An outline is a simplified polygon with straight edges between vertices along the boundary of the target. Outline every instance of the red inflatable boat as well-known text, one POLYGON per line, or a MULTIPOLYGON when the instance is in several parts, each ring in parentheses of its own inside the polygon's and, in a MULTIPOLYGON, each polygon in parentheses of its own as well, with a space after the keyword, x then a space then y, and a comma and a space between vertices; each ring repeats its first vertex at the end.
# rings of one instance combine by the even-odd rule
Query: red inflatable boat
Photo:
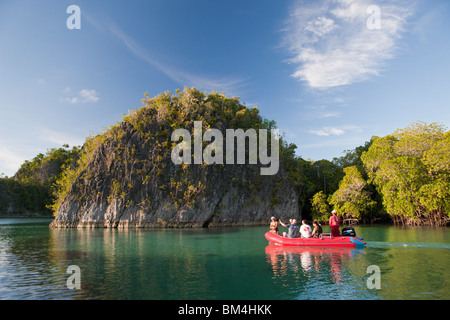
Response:
POLYGON ((285 246, 300 246, 341 247, 357 247, 364 246, 365 242, 361 238, 349 236, 343 236, 333 237, 328 234, 323 234, 321 238, 285 238, 279 235, 273 233, 269 231, 270 232, 266 232, 265 237, 269 242, 276 245, 285 246))

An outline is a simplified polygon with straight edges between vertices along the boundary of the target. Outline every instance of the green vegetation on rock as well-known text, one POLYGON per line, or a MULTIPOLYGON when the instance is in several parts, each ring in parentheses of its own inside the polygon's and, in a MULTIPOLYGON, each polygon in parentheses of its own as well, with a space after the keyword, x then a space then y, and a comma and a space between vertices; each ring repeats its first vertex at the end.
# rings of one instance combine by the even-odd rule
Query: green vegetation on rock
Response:
MULTIPOLYGON (((280 172, 273 176, 262 176, 258 173, 261 165, 185 164, 175 165, 171 160, 171 151, 177 144, 171 140, 172 131, 181 128, 193 133, 195 121, 201 121, 203 131, 214 128, 224 132, 228 129, 276 129, 276 123, 262 117, 256 107, 248 108, 236 97, 230 98, 221 93, 214 92, 207 94, 194 88, 186 88, 173 94, 166 92, 153 97, 145 95, 143 106, 124 115, 122 120, 96 135, 89 136, 82 147, 52 149, 24 163, 14 177, 0 177, 0 214, 17 214, 28 212, 62 214, 61 221, 71 219, 75 225, 85 215, 92 220, 99 219, 108 220, 107 225, 116 225, 121 221, 144 221, 153 225, 170 226, 174 220, 185 223, 197 219, 204 224, 242 218, 259 221, 269 215, 297 213, 304 218, 312 218, 326 222, 333 208, 345 219, 355 219, 368 223, 381 219, 410 224, 448 224, 450 215, 450 133, 443 125, 418 122, 384 137, 376 137, 332 160, 306 160, 296 155, 296 145, 280 138, 280 172), (232 212, 234 218, 227 217, 232 212)), ((202 149, 209 143, 203 141, 202 149)), ((246 158, 250 155, 247 147, 246 158)))
POLYGON ((68 145, 65 145, 61 148, 54 148, 50 149, 44 154, 40 153, 30 161, 25 161, 13 177, 8 177, 4 176, 0 178, 0 215, 14 215, 31 214, 50 215, 51 211, 49 208, 54 200, 52 196, 53 185, 61 176, 62 172, 76 161, 80 150, 77 146, 70 149, 68 145))

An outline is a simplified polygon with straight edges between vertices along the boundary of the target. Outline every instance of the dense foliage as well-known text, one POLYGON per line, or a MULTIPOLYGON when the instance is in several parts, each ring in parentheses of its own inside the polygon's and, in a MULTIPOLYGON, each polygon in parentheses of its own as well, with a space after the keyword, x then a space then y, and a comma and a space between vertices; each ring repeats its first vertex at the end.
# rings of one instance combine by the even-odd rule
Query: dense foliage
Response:
POLYGON ((44 188, 41 184, 31 183, 22 183, 12 178, 4 177, 0 179, 0 215, 11 215, 22 214, 26 212, 48 214, 48 209, 46 209, 46 205, 50 203, 50 196, 47 189, 44 188))
POLYGON ((51 214, 51 210, 47 207, 53 203, 52 191, 53 185, 61 175, 62 171, 76 160, 80 149, 76 147, 69 149, 69 145, 65 145, 61 148, 54 148, 50 149, 44 154, 40 153, 30 161, 25 161, 13 177, 2 176, 0 179, 0 214, 7 215, 23 214, 27 212, 31 214, 37 213, 46 215, 51 214))
POLYGON ((339 188, 334 192, 330 192, 327 197, 322 192, 316 193, 311 200, 314 217, 324 220, 326 216, 324 212, 327 205, 331 205, 342 216, 347 219, 353 218, 372 222, 387 216, 397 223, 418 225, 422 224, 441 225, 448 224, 450 215, 450 132, 442 125, 434 123, 430 124, 418 122, 384 137, 373 137, 371 141, 346 153, 343 157, 334 159, 334 163, 342 165, 345 175, 339 184, 339 188))
POLYGON ((371 199, 371 194, 366 190, 367 182, 363 179, 362 175, 356 166, 352 166, 344 168, 345 176, 339 185, 339 189, 330 196, 330 203, 334 208, 338 212, 349 217, 359 219, 363 216, 371 212, 376 205, 376 202, 371 199))
MULTIPOLYGON (((192 132, 194 121, 202 121, 203 130, 215 127, 224 133, 227 128, 256 129, 276 129, 276 123, 263 118, 256 107, 248 108, 240 103, 238 97, 230 98, 216 92, 206 94, 194 88, 186 88, 173 95, 168 92, 150 98, 147 94, 143 100, 144 106, 123 116, 123 120, 108 128, 98 135, 88 137, 83 147, 52 149, 24 163, 14 177, 0 177, 0 214, 26 211, 48 213, 49 207, 55 213, 70 190, 82 185, 82 181, 99 178, 92 164, 98 150, 108 144, 114 148, 114 152, 106 156, 117 164, 105 169, 108 177, 112 171, 130 172, 131 168, 138 168, 126 179, 112 178, 110 197, 118 197, 125 201, 133 201, 130 196, 137 185, 158 181, 158 188, 167 192, 172 197, 173 205, 192 205, 200 196, 206 182, 194 179, 198 174, 191 165, 183 164, 174 172, 168 160, 176 143, 171 141, 171 134, 175 129, 182 128, 192 132), (131 128, 143 142, 141 146, 130 145, 131 140, 125 138, 131 128), (142 148, 152 149, 150 157, 140 157, 139 153, 144 153, 142 148)), ((287 177, 272 176, 276 185, 286 178, 297 191, 300 210, 304 218, 326 222, 333 208, 345 219, 353 218, 365 222, 371 222, 389 217, 395 222, 414 224, 448 224, 450 215, 450 133, 443 125, 418 122, 384 137, 374 137, 363 145, 344 152, 343 156, 328 160, 315 161, 296 156, 297 146, 281 137, 280 158, 287 177)), ((263 183, 259 174, 242 176, 235 172, 224 179, 249 190, 261 188, 263 183)), ((276 189, 270 202, 275 207, 283 195, 277 194, 276 189)), ((225 172, 224 165, 215 165, 212 173, 225 172)), ((151 206, 149 200, 141 206, 151 206)))
POLYGON ((330 206, 328 203, 327 198, 323 191, 319 191, 319 192, 315 194, 311 200, 312 208, 312 218, 317 220, 323 223, 327 221, 328 221, 329 214, 331 210, 330 211, 330 206))
POLYGON ((361 158, 368 172, 369 182, 374 184, 381 195, 384 208, 394 221, 411 224, 422 224, 426 223, 437 225, 446 224, 450 215, 450 132, 442 125, 434 123, 428 125, 419 121, 404 129, 396 131, 392 134, 381 138, 376 138, 368 151, 363 154, 361 158))

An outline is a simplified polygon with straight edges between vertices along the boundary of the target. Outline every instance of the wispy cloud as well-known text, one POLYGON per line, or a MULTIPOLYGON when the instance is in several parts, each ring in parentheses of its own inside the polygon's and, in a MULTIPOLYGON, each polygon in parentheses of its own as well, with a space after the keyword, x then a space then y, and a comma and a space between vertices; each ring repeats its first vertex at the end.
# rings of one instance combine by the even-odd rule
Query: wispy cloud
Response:
POLYGON ((311 120, 322 119, 333 118, 337 118, 341 116, 341 112, 339 111, 335 111, 336 107, 329 107, 325 105, 313 105, 311 106, 305 106, 301 112, 300 110, 300 114, 302 118, 311 120))
POLYGON ((23 162, 24 161, 23 157, 12 151, 8 148, 1 146, 0 147, 0 174, 4 173, 7 175, 11 175, 18 170, 20 166, 23 162))
MULTIPOLYGON (((338 156, 339 152, 343 152, 345 150, 349 150, 361 145, 367 140, 367 138, 356 135, 349 138, 338 137, 336 136, 321 139, 312 143, 307 143, 297 142, 298 150, 300 153, 304 152, 308 150, 321 150, 322 158, 327 152, 327 150, 330 151, 328 157, 324 157, 330 159, 336 156, 338 156)), ((315 159, 319 161, 319 158, 315 159)))
POLYGON ((345 134, 349 132, 361 132, 362 130, 359 126, 348 125, 346 126, 328 127, 324 127, 320 129, 314 130, 309 130, 309 133, 319 136, 340 136, 345 134))
POLYGON ((57 147, 61 147, 62 145, 67 144, 71 147, 74 146, 79 146, 84 145, 85 137, 81 137, 69 134, 44 127, 40 127, 42 128, 37 129, 38 134, 38 138, 42 140, 53 144, 57 146, 57 147))
MULTIPOLYGON (((83 90, 79 91, 77 95, 63 98, 62 100, 66 102, 68 102, 72 104, 83 103, 94 103, 99 101, 100 99, 95 89, 81 89, 83 90)), ((65 94, 70 94, 72 89, 68 88, 67 87, 64 91, 65 94)))
POLYGON ((0 174, 3 173, 9 176, 13 176, 24 162, 25 160, 34 158, 39 152, 45 152, 46 148, 51 147, 60 147, 67 143, 70 147, 83 145, 85 141, 85 137, 52 129, 38 125, 30 128, 29 134, 27 142, 22 142, 10 138, 0 137, 0 174))
POLYGON ((111 24, 109 28, 112 34, 122 42, 127 48, 132 53, 139 58, 163 72, 166 76, 184 86, 194 86, 200 89, 222 91, 232 91, 237 87, 243 85, 245 79, 234 77, 212 77, 191 73, 176 67, 170 66, 158 60, 129 36, 115 24, 111 24))
POLYGON ((319 120, 320 119, 328 118, 332 118, 339 117, 340 116, 340 112, 333 112, 329 111, 331 112, 325 112, 318 115, 319 120))
POLYGON ((393 1, 377 1, 377 5, 380 10, 380 29, 375 29, 367 27, 367 22, 373 14, 368 8, 374 3, 370 0, 321 0, 319 1, 297 1, 291 10, 285 31, 284 43, 288 48, 292 57, 287 61, 295 66, 293 77, 306 82, 310 87, 322 89, 355 83, 364 80, 373 75, 379 75, 385 61, 396 56, 397 43, 401 36, 408 18, 412 14, 413 6, 412 1, 405 0, 393 1))

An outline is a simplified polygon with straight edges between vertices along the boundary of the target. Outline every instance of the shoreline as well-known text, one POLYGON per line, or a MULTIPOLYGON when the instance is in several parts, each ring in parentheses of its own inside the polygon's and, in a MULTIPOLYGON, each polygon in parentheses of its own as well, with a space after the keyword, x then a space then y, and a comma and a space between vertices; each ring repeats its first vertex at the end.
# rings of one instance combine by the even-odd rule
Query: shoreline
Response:
MULTIPOLYGON (((222 228, 245 227, 262 227, 266 226, 269 228, 270 222, 259 222, 261 221, 239 223, 235 222, 227 223, 217 223, 209 225, 205 227, 198 223, 184 223, 186 224, 172 223, 163 224, 157 223, 131 223, 127 222, 118 224, 113 226, 103 221, 95 222, 83 222, 75 224, 65 224, 67 225, 55 224, 53 220, 49 226, 51 229, 122 229, 120 230, 128 229, 180 229, 178 230, 199 228, 206 229, 222 228)), ((354 225, 341 225, 340 228, 348 227, 369 226, 384 226, 407 227, 445 228, 450 227, 449 225, 440 225, 424 224, 420 225, 408 224, 400 224, 392 222, 380 222, 376 223, 362 223, 354 225)), ((329 224, 322 224, 323 227, 329 228, 329 224)), ((313 222, 308 220, 311 224, 313 222)))
MULTIPOLYGON (((56 229, 180 229, 203 228, 208 229, 234 227, 252 227, 269 225, 270 221, 266 223, 262 221, 254 221, 218 223, 211 224, 205 227, 198 223, 167 223, 163 224, 157 223, 136 223, 123 221, 114 226, 109 225, 103 221, 78 222, 77 224, 70 223, 63 225, 60 224, 56 225, 54 224, 49 227, 56 229)), ((341 227, 375 226, 389 226, 412 227, 449 227, 449 224, 440 225, 428 224, 406 224, 396 223, 393 221, 379 221, 381 222, 350 224, 351 225, 341 224, 341 227)), ((27 213, 29 214, 7 215, 0 215, 0 219, 27 218, 45 218, 52 219, 51 224, 56 217, 52 215, 41 215, 37 213, 27 213)), ((326 226, 329 227, 328 223, 322 223, 322 226, 326 226)), ((307 221, 312 223, 312 219, 307 221)))
POLYGON ((32 215, 25 215, 22 214, 18 215, 0 215, 0 219, 3 218, 56 218, 52 215, 36 215, 38 214, 32 215))

